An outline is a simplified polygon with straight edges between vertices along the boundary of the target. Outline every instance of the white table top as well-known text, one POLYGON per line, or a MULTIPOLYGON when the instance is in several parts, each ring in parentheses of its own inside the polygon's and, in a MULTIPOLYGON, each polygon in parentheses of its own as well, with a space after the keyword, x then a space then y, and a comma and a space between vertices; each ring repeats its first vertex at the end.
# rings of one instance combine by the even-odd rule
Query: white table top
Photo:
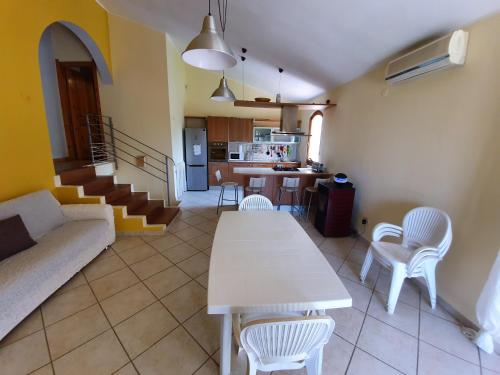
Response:
MULTIPOLYGON (((232 172, 236 174, 255 175, 288 175, 292 174, 301 175, 310 175, 319 174, 317 172, 313 172, 311 168, 298 168, 298 171, 276 171, 272 168, 260 167, 235 167, 232 172)), ((329 173, 327 172, 318 172, 320 173, 329 173)))
POLYGON ((224 212, 221 216, 215 235, 211 255, 208 291, 208 314, 299 311, 348 307, 352 306, 352 299, 341 281, 326 259, 296 220, 288 212, 268 211, 245 212, 224 212))

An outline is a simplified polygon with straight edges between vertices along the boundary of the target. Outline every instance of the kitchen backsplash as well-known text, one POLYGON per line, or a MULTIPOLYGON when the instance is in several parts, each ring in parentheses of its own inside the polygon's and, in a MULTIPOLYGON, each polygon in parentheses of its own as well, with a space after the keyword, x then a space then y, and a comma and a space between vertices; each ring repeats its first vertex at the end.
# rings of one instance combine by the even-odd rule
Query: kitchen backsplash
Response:
POLYGON ((237 152, 240 144, 242 146, 245 157, 245 160, 252 161, 297 161, 297 144, 257 144, 247 143, 229 142, 228 152, 237 152))

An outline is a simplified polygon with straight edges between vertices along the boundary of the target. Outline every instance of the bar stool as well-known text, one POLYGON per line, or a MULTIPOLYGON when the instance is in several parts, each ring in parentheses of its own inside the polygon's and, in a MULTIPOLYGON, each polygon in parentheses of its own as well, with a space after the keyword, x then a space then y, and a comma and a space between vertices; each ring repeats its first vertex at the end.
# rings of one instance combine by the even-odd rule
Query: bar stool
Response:
POLYGON ((220 185, 221 189, 218 200, 217 211, 217 215, 219 211, 219 208, 223 206, 224 201, 227 201, 234 202, 237 207, 238 203, 238 183, 236 182, 222 182, 221 184, 222 178, 222 176, 220 170, 216 170, 215 174, 217 181, 220 185), (234 189, 234 199, 225 199, 224 197, 225 189, 228 187, 233 187, 234 189))
MULTIPOLYGON (((312 199, 312 198, 318 191, 318 187, 319 183, 325 183, 330 182, 330 178, 316 178, 314 185, 315 186, 309 186, 304 189, 303 194, 302 203, 305 204, 306 194, 307 193, 309 193, 309 199, 307 211, 307 214, 305 218, 307 220, 309 219, 309 215, 312 199)), ((303 215, 305 212, 305 206, 303 206, 303 215)))
POLYGON ((278 210, 280 210, 282 196, 287 193, 292 193, 291 211, 293 212, 294 208, 296 209, 294 205, 294 196, 295 194, 295 199, 298 207, 300 204, 299 199, 298 194, 299 196, 299 188, 300 178, 296 178, 284 177, 283 179, 283 183, 279 190, 278 205, 278 210))
POLYGON ((249 186, 245 186, 245 192, 252 194, 262 194, 262 192, 265 186, 266 181, 266 177, 250 177, 249 186))

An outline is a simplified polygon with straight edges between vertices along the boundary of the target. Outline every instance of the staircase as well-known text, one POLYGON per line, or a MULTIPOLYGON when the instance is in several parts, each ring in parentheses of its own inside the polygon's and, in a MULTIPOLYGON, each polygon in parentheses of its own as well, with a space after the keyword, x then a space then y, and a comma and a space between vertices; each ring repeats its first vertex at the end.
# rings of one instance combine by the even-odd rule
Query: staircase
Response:
MULTIPOLYGON (((89 166, 61 172, 59 176, 60 184, 60 188, 79 188, 80 192, 83 190, 83 194, 79 194, 81 199, 90 198, 96 198, 95 202, 106 203, 116 207, 115 216, 123 216, 116 221, 117 232, 133 232, 137 233, 148 232, 164 232, 167 225, 171 223, 179 211, 178 207, 165 207, 163 200, 153 200, 149 199, 149 193, 145 192, 134 192, 132 184, 119 184, 115 182, 115 176, 98 176, 94 167, 89 166), (136 220, 138 225, 132 225, 133 229, 120 226, 120 219, 126 221, 128 218, 136 220)), ((61 198, 61 194, 55 194, 65 203, 78 203, 79 199, 73 200, 69 202, 68 199, 61 198)))

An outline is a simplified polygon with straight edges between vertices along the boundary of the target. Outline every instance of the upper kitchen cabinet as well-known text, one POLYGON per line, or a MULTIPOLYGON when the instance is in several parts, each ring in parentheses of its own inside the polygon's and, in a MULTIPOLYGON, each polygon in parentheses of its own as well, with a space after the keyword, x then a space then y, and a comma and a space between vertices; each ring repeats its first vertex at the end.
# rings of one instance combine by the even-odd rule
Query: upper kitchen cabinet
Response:
POLYGON ((229 142, 246 142, 251 143, 253 140, 253 120, 251 119, 233 118, 229 118, 228 136, 229 142))
POLYGON ((223 117, 208 117, 207 122, 207 133, 208 142, 228 142, 229 122, 229 118, 223 117))

